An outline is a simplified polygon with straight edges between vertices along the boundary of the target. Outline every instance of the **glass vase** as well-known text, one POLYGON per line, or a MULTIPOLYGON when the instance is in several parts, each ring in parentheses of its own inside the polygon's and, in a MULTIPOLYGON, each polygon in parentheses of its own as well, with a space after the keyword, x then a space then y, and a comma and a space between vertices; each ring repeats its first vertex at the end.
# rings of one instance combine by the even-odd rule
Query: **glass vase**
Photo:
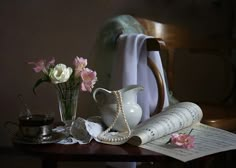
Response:
POLYGON ((72 122, 76 119, 76 115, 77 111, 78 103, 79 89, 77 88, 75 89, 59 89, 57 90, 57 94, 59 109, 61 120, 65 125, 65 127, 66 129, 70 129, 72 122))

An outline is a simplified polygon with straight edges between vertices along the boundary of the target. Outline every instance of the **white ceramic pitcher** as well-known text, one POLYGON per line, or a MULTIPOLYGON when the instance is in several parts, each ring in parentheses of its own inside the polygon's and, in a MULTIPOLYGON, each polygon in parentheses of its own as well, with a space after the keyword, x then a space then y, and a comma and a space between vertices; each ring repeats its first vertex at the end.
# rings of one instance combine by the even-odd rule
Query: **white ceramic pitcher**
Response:
MULTIPOLYGON (((127 130, 124 118, 120 112, 118 115, 118 117, 116 121, 114 121, 116 117, 117 111, 117 98, 113 93, 115 92, 102 88, 96 88, 93 93, 93 98, 97 105, 101 113, 101 118, 108 128, 109 127, 113 124, 112 129, 118 131, 125 131, 127 130)), ((137 93, 145 88, 139 85, 127 85, 129 86, 123 88, 117 91, 120 93, 122 99, 121 103, 123 107, 124 114, 130 129, 134 128, 140 121, 142 116, 142 110, 139 104, 137 104, 137 93)))

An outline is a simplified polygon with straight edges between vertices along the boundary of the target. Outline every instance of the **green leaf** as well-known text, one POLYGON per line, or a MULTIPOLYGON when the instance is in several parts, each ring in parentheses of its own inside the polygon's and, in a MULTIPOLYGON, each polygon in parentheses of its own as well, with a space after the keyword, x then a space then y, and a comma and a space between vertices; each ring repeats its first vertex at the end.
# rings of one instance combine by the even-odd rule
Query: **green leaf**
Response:
POLYGON ((36 89, 41 83, 46 82, 50 82, 50 78, 47 76, 46 76, 42 78, 38 80, 37 80, 33 87, 33 92, 36 96, 36 89))

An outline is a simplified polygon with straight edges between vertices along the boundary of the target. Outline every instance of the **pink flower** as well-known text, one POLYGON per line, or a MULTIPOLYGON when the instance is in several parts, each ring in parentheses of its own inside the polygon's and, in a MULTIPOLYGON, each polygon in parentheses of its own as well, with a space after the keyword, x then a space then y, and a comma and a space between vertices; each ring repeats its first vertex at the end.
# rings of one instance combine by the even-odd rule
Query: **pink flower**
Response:
POLYGON ((55 61, 55 59, 53 58, 47 63, 46 64, 46 60, 42 59, 36 62, 28 62, 28 64, 32 64, 36 66, 32 68, 34 69, 33 70, 37 73, 42 71, 46 74, 48 74, 48 68, 52 65, 54 65, 55 61))
POLYGON ((82 71, 84 70, 87 65, 87 59, 85 59, 81 57, 76 56, 75 60, 74 58, 75 73, 75 77, 79 77, 80 76, 82 71))
POLYGON ((83 91, 87 91, 92 92, 92 87, 93 89, 95 82, 96 84, 97 79, 96 72, 91 70, 87 68, 85 68, 81 73, 82 82, 81 85, 81 90, 83 91))
POLYGON ((173 144, 184 148, 189 149, 194 147, 194 136, 192 136, 188 134, 179 134, 175 133, 171 135, 171 144, 173 144))

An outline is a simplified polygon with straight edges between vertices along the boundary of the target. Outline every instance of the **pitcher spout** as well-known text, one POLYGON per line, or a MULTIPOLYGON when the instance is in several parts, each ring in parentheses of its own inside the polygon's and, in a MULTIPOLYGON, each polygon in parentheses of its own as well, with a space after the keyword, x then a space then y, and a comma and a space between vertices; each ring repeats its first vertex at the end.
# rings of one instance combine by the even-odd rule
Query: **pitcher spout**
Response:
POLYGON ((123 94, 129 94, 133 95, 134 94, 135 95, 140 91, 144 90, 144 87, 140 85, 128 85, 127 87, 120 89, 120 92, 123 94))

